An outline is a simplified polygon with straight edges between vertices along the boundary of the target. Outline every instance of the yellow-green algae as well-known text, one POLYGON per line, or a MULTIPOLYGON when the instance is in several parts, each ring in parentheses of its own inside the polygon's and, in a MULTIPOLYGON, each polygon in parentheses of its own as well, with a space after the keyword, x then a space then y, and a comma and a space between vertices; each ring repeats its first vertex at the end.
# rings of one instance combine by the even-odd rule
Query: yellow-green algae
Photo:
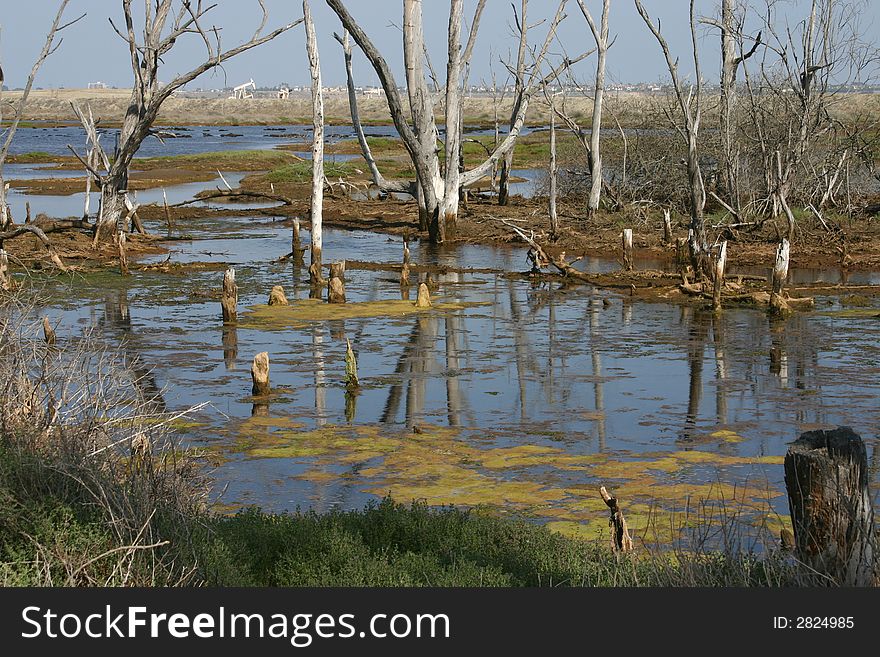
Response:
MULTIPOLYGON (((613 453, 574 455, 555 447, 531 444, 502 447, 479 447, 457 429, 421 424, 419 434, 382 425, 329 426, 301 431, 298 423, 285 418, 255 417, 243 421, 237 430, 238 440, 233 449, 248 458, 287 458, 305 461, 309 468, 297 478, 321 484, 340 479, 334 465, 361 465, 355 478, 364 492, 405 502, 421 499, 432 505, 453 505, 508 511, 549 520, 549 528, 572 535, 594 538, 607 537, 607 508, 597 493, 599 485, 608 485, 621 500, 631 529, 644 540, 670 543, 682 529, 697 523, 722 522, 720 509, 737 510, 754 517, 753 524, 777 531, 787 520, 774 514, 769 500, 782 494, 766 485, 687 482, 688 472, 695 467, 709 467, 781 465, 783 456, 742 457, 695 450, 647 453, 636 455, 613 453), (578 483, 572 482, 572 472, 577 472, 578 483), (540 475, 531 471, 540 467, 540 475)), ((718 441, 727 441, 732 433, 716 432, 718 441)))
POLYGON ((442 312, 452 312, 487 304, 483 302, 436 302, 429 308, 418 308, 413 301, 395 299, 339 304, 330 304, 318 299, 293 300, 288 306, 271 306, 260 304, 249 307, 249 311, 242 314, 239 319, 240 325, 245 328, 275 329, 280 330, 303 327, 312 322, 366 318, 399 317, 421 313, 442 312))

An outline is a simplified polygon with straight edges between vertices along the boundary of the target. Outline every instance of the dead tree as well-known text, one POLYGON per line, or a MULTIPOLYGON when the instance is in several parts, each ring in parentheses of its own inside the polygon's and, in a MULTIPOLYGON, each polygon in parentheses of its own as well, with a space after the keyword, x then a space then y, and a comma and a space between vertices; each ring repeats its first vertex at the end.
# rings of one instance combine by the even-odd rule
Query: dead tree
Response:
MULTIPOLYGON (((70 0, 62 0, 59 4, 56 14, 47 34, 42 50, 34 62, 21 95, 15 104, 11 120, 6 130, 5 138, 0 146, 0 231, 6 230, 12 222, 7 203, 6 196, 7 187, 3 175, 3 167, 11 145, 20 123, 35 79, 44 61, 59 48, 63 39, 57 38, 62 31, 83 18, 85 14, 67 23, 62 23, 64 13, 70 0)), ((4 75, 0 67, 0 122, 4 121, 3 112, 3 93, 4 75)))
MULTIPOLYGON (((528 0, 521 0, 521 8, 518 15, 514 4, 514 23, 519 34, 519 40, 517 52, 517 58, 514 71, 514 101, 509 122, 509 128, 512 132, 520 107, 527 64, 529 26, 528 21, 528 0)), ((509 197, 509 180, 513 162, 514 152, 512 148, 502 159, 499 180, 498 204, 503 206, 507 205, 509 197)))
POLYGON ((603 0, 603 7, 600 25, 598 27, 583 0, 578 0, 579 6, 590 28, 597 47, 597 63, 591 131, 590 151, 591 155, 591 188, 588 206, 588 215, 592 218, 598 210, 603 183, 602 164, 600 148, 600 133, 601 129, 607 52, 610 46, 609 39, 609 19, 611 0, 603 0))
MULTIPOLYGON (((136 153, 145 139, 154 133, 152 126, 163 104, 175 91, 233 57, 272 40, 300 23, 302 19, 263 34, 269 18, 263 0, 258 0, 261 13, 260 23, 252 37, 247 41, 229 49, 222 48, 220 27, 204 25, 209 13, 217 5, 185 0, 157 0, 145 3, 145 14, 137 17, 132 7, 132 0, 122 0, 124 25, 119 27, 110 19, 111 26, 127 47, 134 80, 127 111, 124 117, 112 158, 105 158, 108 167, 104 175, 93 169, 92 174, 100 181, 101 195, 100 221, 107 225, 117 225, 127 231, 122 224, 129 207, 127 196, 130 166, 136 153), (160 67, 187 34, 200 38, 206 50, 204 62, 160 85, 160 67)), ((101 146, 93 141, 92 146, 99 153, 103 152, 101 146)))
POLYGON ((876 586, 878 582, 877 547, 872 500, 868 485, 869 471, 865 445, 861 438, 847 426, 831 431, 811 431, 803 434, 788 449, 784 464, 786 485, 798 559, 814 573, 825 578, 824 583, 842 586, 876 586))
MULTIPOLYGON (((478 19, 484 0, 480 0, 471 28, 467 46, 461 51, 462 0, 451 0, 448 33, 448 53, 445 105, 447 125, 445 151, 447 166, 442 168, 437 147, 437 130, 430 93, 424 69, 424 43, 421 0, 404 0, 403 42, 407 82, 406 87, 412 124, 408 119, 397 83, 385 59, 348 10, 342 0, 325 0, 371 63, 384 89, 392 119, 414 166, 418 182, 417 199, 425 209, 430 239, 436 243, 444 242, 455 228, 460 190, 482 179, 504 155, 514 147, 523 125, 529 101, 540 78, 540 67, 564 15, 563 10, 566 0, 562 0, 551 24, 543 48, 533 56, 535 62, 524 84, 514 125, 507 136, 482 164, 462 174, 455 165, 461 153, 461 93, 462 75, 472 54, 478 28, 478 19)), ((563 69, 581 58, 564 62, 551 76, 558 76, 563 69)))
POLYGON ((683 125, 674 121, 674 126, 687 146, 687 164, 690 214, 691 218, 689 237, 691 260, 696 275, 700 276, 705 273, 708 250, 708 239, 705 226, 704 213, 706 198, 703 177, 699 161, 698 144, 699 131, 702 117, 702 83, 697 41, 694 0, 690 0, 690 27, 693 58, 695 70, 695 82, 687 91, 678 73, 678 61, 673 59, 667 42, 661 32, 659 22, 655 25, 640 0, 634 0, 637 10, 659 44, 664 55, 671 76, 675 96, 683 117, 683 125))
POLYGON ((722 0, 720 22, 705 21, 721 29, 721 96, 720 101, 721 169, 724 191, 732 207, 739 213, 741 209, 738 185, 739 157, 736 147, 738 127, 736 104, 736 81, 738 69, 742 63, 755 54, 761 42, 762 32, 758 33, 749 50, 737 52, 737 45, 742 43, 742 32, 744 17, 736 13, 734 0, 722 0))
POLYGON ((323 190, 324 182, 324 112, 322 82, 317 40, 308 0, 303 0, 303 8, 306 36, 306 46, 310 69, 313 124, 312 159, 312 183, 310 207, 311 215, 311 254, 310 283, 313 288, 319 286, 321 281, 322 251, 323 190))
POLYGON ((626 521, 622 511, 620 508, 618 499, 610 495, 603 485, 600 489, 600 494, 603 500, 609 508, 610 513, 609 524, 612 528, 611 546, 614 552, 628 553, 633 551, 633 541, 626 521))

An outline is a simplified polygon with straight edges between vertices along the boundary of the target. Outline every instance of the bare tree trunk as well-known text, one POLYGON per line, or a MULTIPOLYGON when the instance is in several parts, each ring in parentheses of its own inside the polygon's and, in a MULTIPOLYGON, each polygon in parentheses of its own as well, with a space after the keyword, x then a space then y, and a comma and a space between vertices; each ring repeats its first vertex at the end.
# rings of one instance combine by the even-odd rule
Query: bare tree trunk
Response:
POLYGON ((727 253, 727 241, 723 241, 720 246, 718 254, 715 263, 714 271, 713 304, 713 311, 718 314, 722 309, 722 294, 724 286, 724 282, 727 253))
POLYGON ((557 209, 558 166, 557 161, 555 112, 552 107, 552 101, 551 99, 550 148, 549 177, 549 206, 550 234, 551 240, 557 240, 559 233, 559 219, 557 209))
MULTIPOLYGON (((509 125, 512 130, 518 112, 525 83, 526 60, 528 52, 528 0, 521 0, 521 6, 519 15, 516 14, 514 4, 514 16, 519 37, 514 85, 514 102, 509 125)), ((501 167, 499 181, 498 204, 504 206, 509 203, 509 179, 513 163, 514 150, 512 149, 504 155, 501 167)))
POLYGON ((460 175, 459 163, 461 152, 462 126, 461 91, 462 56, 461 49, 461 29, 463 6, 463 0, 451 0, 448 29, 448 59, 447 70, 446 103, 445 183, 441 207, 444 241, 454 237, 460 197, 460 175))
POLYGON ((322 83, 317 40, 308 0, 303 0, 303 10, 306 33, 306 44, 311 81, 311 90, 313 114, 312 175, 312 186, 310 206, 311 212, 311 261, 310 274, 312 287, 318 287, 321 283, 322 249, 322 225, 324 170, 324 113, 322 83))
POLYGON ((607 52, 609 45, 609 19, 611 0, 603 0, 603 8, 601 20, 601 25, 598 29, 583 0, 577 0, 582 12, 590 27, 597 46, 597 64, 591 132, 591 189, 588 206, 588 214, 591 219, 598 210, 603 182, 600 143, 607 52))
POLYGON ((721 166, 726 194, 731 205, 739 212, 740 208, 736 192, 735 177, 736 165, 734 161, 735 107, 736 44, 734 32, 734 0, 722 0, 721 13, 721 99, 720 104, 721 152, 721 166))

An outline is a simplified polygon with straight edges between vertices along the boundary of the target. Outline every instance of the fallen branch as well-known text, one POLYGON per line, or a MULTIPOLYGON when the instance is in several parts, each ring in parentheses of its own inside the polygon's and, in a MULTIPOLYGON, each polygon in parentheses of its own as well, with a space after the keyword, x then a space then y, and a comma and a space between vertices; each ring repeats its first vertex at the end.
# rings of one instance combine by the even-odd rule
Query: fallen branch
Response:
POLYGON ((13 239, 26 233, 30 233, 36 236, 44 245, 49 253, 51 260, 59 270, 67 272, 67 268, 62 261, 55 250, 44 231, 34 224, 25 224, 8 231, 0 233, 0 244, 7 240, 13 239))

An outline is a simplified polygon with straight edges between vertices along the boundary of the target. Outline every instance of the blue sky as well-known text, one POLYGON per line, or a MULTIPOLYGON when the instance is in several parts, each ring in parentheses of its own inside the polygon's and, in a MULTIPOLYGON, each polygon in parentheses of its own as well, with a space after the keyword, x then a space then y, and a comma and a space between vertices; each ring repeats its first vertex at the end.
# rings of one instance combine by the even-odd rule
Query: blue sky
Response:
MULTIPOLYGON (((86 11, 87 17, 66 31, 61 49, 43 66, 36 84, 45 87, 83 87, 90 81, 100 80, 121 87, 132 84, 125 44, 112 30, 107 17, 121 23, 121 0, 71 0, 67 15, 72 18, 86 11)), ((223 71, 206 74, 190 86, 210 88, 237 84, 252 77, 259 86, 273 86, 283 81, 296 85, 309 82, 302 26, 269 43, 226 63, 223 71)), ((668 77, 660 50, 636 12, 632 0, 612 0, 611 32, 618 38, 607 59, 610 79, 617 82, 654 82, 668 77)), ((9 87, 22 86, 57 7, 55 0, 33 0, 16 4, 15 12, 0 11, 0 57, 9 87)), ((473 61, 472 83, 490 79, 490 61, 501 82, 506 77, 501 58, 508 58, 516 43, 511 31, 512 14, 509 0, 488 0, 473 61)), ((400 30, 402 0, 349 0, 348 6, 386 56, 400 82, 403 78, 400 30)), ((691 74, 687 0, 642 0, 653 16, 661 18, 665 36, 681 60, 682 75, 691 74)), ((322 0, 311 0, 319 39, 325 85, 344 84, 344 71, 340 49, 331 34, 340 29, 338 20, 322 0)), ((219 6, 212 11, 213 22, 222 28, 223 43, 228 46, 248 38, 260 20, 256 2, 251 0, 216 0, 219 6)), ((443 74, 448 4, 445 0, 424 0, 426 37, 435 68, 443 74)), ((592 47, 592 37, 575 1, 569 0, 568 16, 560 31, 560 40, 570 56, 592 47)), ((165 79, 198 63, 204 56, 204 47, 195 36, 181 41, 167 61, 165 79)), ((699 31, 704 77, 712 82, 718 78, 718 31, 703 25, 699 31)), ((293 21, 302 15, 302 4, 295 0, 265 0, 270 12, 270 27, 293 21)), ((867 38, 880 43, 880 1, 865 1, 861 25, 867 38)), ((551 17, 557 0, 531 0, 530 22, 551 17)), ((355 57, 355 72, 358 84, 373 84, 377 81, 365 59, 358 53, 355 57)), ((805 0, 789 0, 782 2, 791 21, 804 14, 805 0)), ((697 0, 698 15, 715 15, 717 0, 697 0)), ((590 80, 594 65, 592 58, 578 67, 578 77, 590 80)), ((586 0, 598 21, 602 0, 586 0)), ((466 18, 472 15, 475 0, 466 0, 466 18)), ((546 24, 535 29, 535 40, 542 38, 546 24)), ((561 55, 562 47, 554 46, 555 53, 561 55)))

